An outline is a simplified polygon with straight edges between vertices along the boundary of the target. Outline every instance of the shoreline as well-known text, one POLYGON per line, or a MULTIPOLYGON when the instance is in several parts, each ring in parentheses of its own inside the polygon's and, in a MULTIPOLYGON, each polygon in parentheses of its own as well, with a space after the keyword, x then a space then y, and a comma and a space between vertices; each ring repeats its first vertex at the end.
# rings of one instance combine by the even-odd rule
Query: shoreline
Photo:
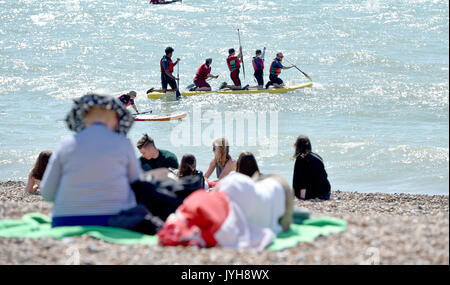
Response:
MULTIPOLYGON (((301 243, 297 247, 275 252, 264 251, 259 253, 252 250, 236 250, 224 248, 200 249, 193 247, 168 247, 137 245, 122 245, 110 244, 87 236, 68 238, 61 240, 49 239, 0 238, 0 264, 63 264, 70 263, 70 250, 78 249, 81 264, 299 264, 449 264, 449 195, 365 193, 339 191, 332 191, 331 200, 317 202, 296 200, 295 204, 309 209, 312 217, 327 216, 345 219, 349 224, 346 232, 317 238, 313 243, 301 243)), ((0 186, 0 219, 20 219, 24 213, 37 212, 50 215, 53 205, 44 201, 40 195, 24 193, 25 183, 20 181, 1 181, 0 186)))

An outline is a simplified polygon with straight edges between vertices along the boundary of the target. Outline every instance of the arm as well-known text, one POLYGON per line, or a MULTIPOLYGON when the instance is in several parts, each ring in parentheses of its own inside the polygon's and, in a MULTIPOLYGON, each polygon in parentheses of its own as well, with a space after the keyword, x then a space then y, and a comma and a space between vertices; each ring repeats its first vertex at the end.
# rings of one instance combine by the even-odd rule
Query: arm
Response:
POLYGON ((56 150, 51 156, 49 161, 41 183, 41 193, 43 197, 46 201, 52 202, 55 200, 56 194, 58 190, 61 178, 62 172, 62 168, 61 164, 59 160, 59 150, 56 150))
POLYGON ((227 176, 230 172, 235 171, 236 167, 236 162, 233 160, 229 160, 231 161, 228 161, 224 169, 219 178, 219 180, 227 176))
POLYGON ((295 67, 297 66, 294 65, 290 66, 285 66, 281 68, 285 70, 290 69, 295 67))
POLYGON ((209 178, 213 172, 215 168, 215 161, 216 160, 212 159, 209 165, 208 169, 205 174, 204 176, 206 179, 210 179, 209 178))
POLYGON ((175 80, 178 80, 178 78, 177 78, 171 74, 168 70, 169 69, 165 69, 165 74, 171 78, 175 80))
POLYGON ((139 112, 135 104, 132 105, 132 106, 136 113, 139 114, 139 112))
POLYGON ((180 59, 181 58, 177 58, 177 59, 174 63, 173 65, 175 66, 179 63, 180 59))
POLYGON ((179 167, 178 159, 174 156, 175 157, 170 157, 169 159, 169 163, 168 163, 171 168, 178 169, 179 167))
POLYGON ((36 191, 33 189, 36 182, 33 176, 32 175, 31 171, 28 176, 28 179, 27 184, 25 190, 28 193, 32 193, 36 191))
POLYGON ((242 46, 240 46, 239 53, 237 56, 241 61, 243 61, 243 57, 242 46))
POLYGON ((207 77, 210 78, 218 78, 219 77, 217 74, 217 76, 210 74, 208 74, 207 77))
POLYGON ((306 193, 306 189, 304 175, 303 176, 304 171, 302 169, 301 164, 299 159, 297 157, 294 168, 293 181, 293 187, 295 195, 298 198, 305 198, 306 193))

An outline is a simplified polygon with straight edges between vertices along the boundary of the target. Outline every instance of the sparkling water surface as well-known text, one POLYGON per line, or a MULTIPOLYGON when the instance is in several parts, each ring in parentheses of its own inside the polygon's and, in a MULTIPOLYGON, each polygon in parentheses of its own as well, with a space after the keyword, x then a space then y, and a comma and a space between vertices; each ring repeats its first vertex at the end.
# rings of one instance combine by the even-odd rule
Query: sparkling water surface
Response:
MULTIPOLYGON (((253 151, 263 173, 279 173, 291 181, 293 169, 293 144, 300 133, 311 137, 314 151, 323 157, 333 189, 364 192, 449 194, 449 2, 420 0, 360 1, 311 1, 289 0, 271 1, 253 0, 245 1, 185 0, 182 4, 164 5, 148 5, 148 1, 41 0, 2 0, 0 8, 0 180, 24 180, 40 150, 55 149, 60 139, 69 134, 63 121, 73 99, 89 91, 118 95, 130 90, 138 91, 137 105, 141 111, 152 109, 157 115, 185 111, 190 115, 182 122, 136 122, 129 135, 134 144, 145 131, 155 138, 158 147, 171 150, 180 158, 185 153, 196 154, 199 169, 205 171, 212 156, 210 138, 204 134, 211 130, 211 114, 224 119, 226 112, 233 112, 238 121, 258 112, 276 114, 277 133, 264 139, 258 138, 258 145, 233 145, 230 152, 235 159, 244 150, 253 151), (230 95, 212 94, 185 98, 179 102, 172 100, 148 100, 144 94, 149 87, 160 85, 159 61, 167 45, 175 47, 174 57, 182 58, 179 73, 182 87, 189 85, 198 66, 208 57, 213 57, 212 72, 221 76, 210 83, 215 89, 223 81, 230 81, 225 61, 229 47, 238 48, 237 28, 239 28, 245 55, 246 80, 241 71, 241 81, 253 85, 251 58, 255 49, 267 48, 267 67, 278 50, 312 77, 315 86, 285 94, 250 94, 230 95), (174 136, 181 128, 190 134, 190 145, 186 146, 174 136), (196 110, 201 110, 201 116, 194 117, 196 110), (268 151, 276 143, 276 151, 268 151)), ((293 69, 283 71, 281 76, 289 85, 308 81, 299 71, 293 69)), ((251 133, 246 124, 245 133, 251 133)))

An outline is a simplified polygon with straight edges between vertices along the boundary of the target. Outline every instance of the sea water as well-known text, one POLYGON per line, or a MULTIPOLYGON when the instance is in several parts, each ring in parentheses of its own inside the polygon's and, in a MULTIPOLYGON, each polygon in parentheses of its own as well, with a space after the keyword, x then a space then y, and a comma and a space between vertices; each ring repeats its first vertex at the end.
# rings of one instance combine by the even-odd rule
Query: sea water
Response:
MULTIPOLYGON (((214 136, 227 135, 231 142, 231 154, 235 159, 242 150, 254 152, 263 173, 279 173, 291 181, 293 169, 293 145, 298 135, 303 134, 310 137, 314 151, 323 157, 333 189, 364 192, 449 194, 449 2, 440 0, 372 0, 362 1, 328 0, 307 1, 303 0, 249 1, 186 0, 181 4, 151 5, 145 0, 66 0, 0 0, 0 180, 25 180, 40 150, 54 150, 61 138, 70 134, 63 121, 74 99, 90 91, 117 96, 131 90, 138 91, 137 105, 140 111, 152 110, 156 115, 187 111, 188 117, 182 122, 136 122, 128 136, 135 143, 144 132, 155 139, 157 147, 173 151, 180 158, 185 153, 193 153, 197 157, 199 169, 206 171, 213 154, 210 143, 214 136), (256 49, 267 47, 265 81, 268 76, 268 66, 278 50, 310 76, 315 84, 311 87, 284 94, 255 94, 223 95, 217 93, 174 100, 148 100, 145 95, 147 88, 160 86, 159 61, 168 45, 175 49, 174 58, 181 58, 179 69, 181 88, 191 84, 197 68, 209 57, 213 58, 212 73, 221 76, 210 83, 215 89, 224 81, 230 81, 225 59, 229 48, 239 48, 237 29, 239 29, 245 58, 245 78, 241 69, 241 80, 246 84, 254 85, 251 59, 256 49), (260 132, 255 132, 252 120, 256 120, 260 132)), ((289 85, 308 81, 297 69, 283 70, 280 77, 289 85)))

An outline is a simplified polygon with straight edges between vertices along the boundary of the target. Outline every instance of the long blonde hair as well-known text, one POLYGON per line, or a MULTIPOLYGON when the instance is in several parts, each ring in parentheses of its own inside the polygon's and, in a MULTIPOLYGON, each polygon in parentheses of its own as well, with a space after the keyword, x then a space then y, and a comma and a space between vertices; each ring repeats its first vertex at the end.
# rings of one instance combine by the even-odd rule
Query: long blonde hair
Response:
POLYGON ((214 148, 215 159, 217 163, 220 167, 225 167, 226 163, 232 158, 229 154, 229 144, 227 139, 223 138, 217 138, 212 142, 213 150, 214 148))

